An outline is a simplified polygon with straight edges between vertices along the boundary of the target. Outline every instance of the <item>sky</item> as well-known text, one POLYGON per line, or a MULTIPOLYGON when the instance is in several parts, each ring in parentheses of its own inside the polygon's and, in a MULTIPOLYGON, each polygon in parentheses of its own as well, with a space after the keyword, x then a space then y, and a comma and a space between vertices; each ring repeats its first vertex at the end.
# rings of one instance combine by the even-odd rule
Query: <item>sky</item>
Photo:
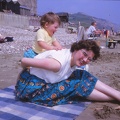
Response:
POLYGON ((37 0, 37 11, 38 15, 42 15, 50 11, 57 13, 58 12, 62 12, 75 13, 80 12, 94 17, 101 18, 108 20, 119 25, 120 25, 120 0, 37 0))

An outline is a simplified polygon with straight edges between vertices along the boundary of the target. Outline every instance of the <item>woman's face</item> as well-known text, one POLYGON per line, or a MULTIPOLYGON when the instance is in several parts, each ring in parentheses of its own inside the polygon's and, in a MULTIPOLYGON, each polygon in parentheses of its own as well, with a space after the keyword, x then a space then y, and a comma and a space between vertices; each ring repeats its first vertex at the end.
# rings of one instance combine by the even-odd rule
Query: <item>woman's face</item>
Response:
POLYGON ((56 22, 52 24, 48 23, 45 24, 45 29, 52 38, 53 35, 57 30, 59 26, 59 24, 60 23, 56 22))
POLYGON ((74 51, 72 54, 71 67, 75 65, 78 66, 83 66, 87 64, 93 60, 94 54, 92 50, 86 51, 88 50, 82 49, 77 51, 74 51))

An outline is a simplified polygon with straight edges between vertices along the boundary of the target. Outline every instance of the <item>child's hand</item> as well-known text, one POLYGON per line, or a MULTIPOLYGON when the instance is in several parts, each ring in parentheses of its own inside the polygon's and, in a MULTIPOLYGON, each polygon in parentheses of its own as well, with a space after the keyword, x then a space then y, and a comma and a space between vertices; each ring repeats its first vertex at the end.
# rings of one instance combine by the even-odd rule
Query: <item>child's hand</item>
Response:
POLYGON ((60 47, 57 47, 58 50, 62 50, 63 49, 61 45, 60 47))
POLYGON ((60 50, 65 49, 67 48, 60 46, 62 47, 56 47, 60 50))
POLYGON ((61 50, 62 48, 63 47, 59 47, 53 46, 53 50, 61 50))

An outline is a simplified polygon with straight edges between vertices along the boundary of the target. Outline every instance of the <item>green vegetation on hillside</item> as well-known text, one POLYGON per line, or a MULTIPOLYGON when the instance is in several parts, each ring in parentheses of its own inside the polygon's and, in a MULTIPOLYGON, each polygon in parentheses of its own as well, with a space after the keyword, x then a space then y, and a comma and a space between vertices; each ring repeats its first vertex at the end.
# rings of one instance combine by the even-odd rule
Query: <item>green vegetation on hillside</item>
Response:
POLYGON ((104 19, 98 18, 83 14, 83 13, 78 12, 78 13, 73 14, 69 14, 69 22, 74 23, 74 27, 78 27, 78 25, 79 21, 81 25, 85 27, 85 28, 90 26, 91 24, 91 22, 96 21, 97 23, 97 28, 99 29, 103 29, 103 27, 106 29, 111 29, 111 27, 116 31, 120 30, 120 26, 113 23, 104 19))

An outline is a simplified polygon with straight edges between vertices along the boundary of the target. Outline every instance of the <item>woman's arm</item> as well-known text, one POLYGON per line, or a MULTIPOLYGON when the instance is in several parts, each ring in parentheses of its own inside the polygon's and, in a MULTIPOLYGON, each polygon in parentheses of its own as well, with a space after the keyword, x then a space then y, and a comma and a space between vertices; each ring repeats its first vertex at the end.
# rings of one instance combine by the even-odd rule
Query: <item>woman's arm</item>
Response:
POLYGON ((56 60, 52 58, 37 59, 35 58, 23 58, 21 61, 22 68, 23 67, 33 67, 40 68, 53 71, 54 72, 58 72, 59 71, 61 66, 60 62, 59 62, 56 60))

